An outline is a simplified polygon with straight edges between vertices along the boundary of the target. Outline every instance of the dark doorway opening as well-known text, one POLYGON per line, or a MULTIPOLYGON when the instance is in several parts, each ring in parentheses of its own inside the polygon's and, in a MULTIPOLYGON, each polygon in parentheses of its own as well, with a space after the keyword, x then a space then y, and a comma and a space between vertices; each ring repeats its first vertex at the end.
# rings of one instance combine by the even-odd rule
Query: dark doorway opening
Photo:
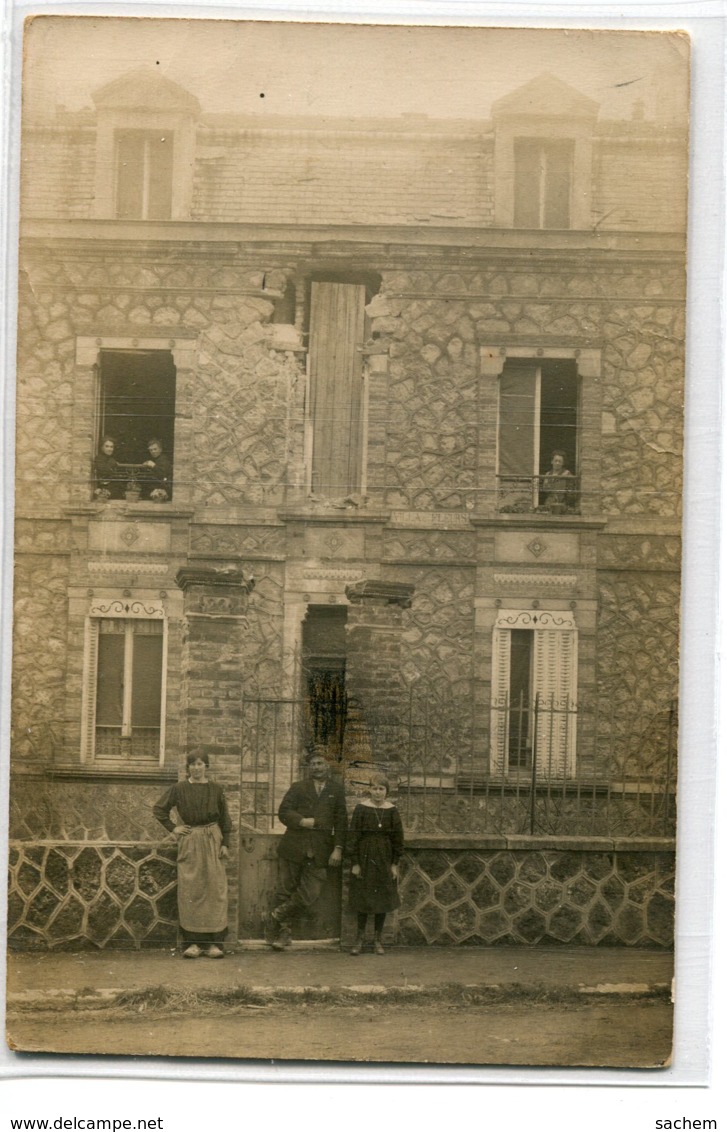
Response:
POLYGON ((306 703, 308 742, 323 750, 330 762, 342 762, 346 722, 347 702, 345 683, 346 657, 346 630, 347 608, 343 606, 310 606, 303 624, 302 645, 303 695, 306 703))

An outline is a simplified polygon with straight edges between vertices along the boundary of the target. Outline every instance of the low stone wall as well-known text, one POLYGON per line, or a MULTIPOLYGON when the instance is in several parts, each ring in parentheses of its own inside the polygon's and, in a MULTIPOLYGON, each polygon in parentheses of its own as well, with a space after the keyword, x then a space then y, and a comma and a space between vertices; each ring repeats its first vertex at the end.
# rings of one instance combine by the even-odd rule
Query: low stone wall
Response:
POLYGON ((60 948, 73 951, 87 946, 108 947, 175 946, 177 933, 176 845, 147 843, 43 842, 11 842, 9 856, 8 944, 18 949, 60 948))
MULTIPOLYGON (((636 840, 507 837, 499 838, 444 838, 410 839, 401 864, 401 909, 386 920, 389 941, 407 945, 601 945, 669 948, 673 939, 674 885, 674 842, 668 839, 636 840)), ((28 842, 11 842, 8 933, 10 946, 19 949, 174 946, 177 939, 175 845, 150 843, 28 842)), ((341 932, 344 943, 353 936, 353 917, 345 914, 341 932)))
POLYGON ((673 941, 675 843, 671 839, 549 838, 505 837, 501 838, 452 838, 409 840, 400 869, 401 908, 389 927, 399 944, 532 945, 596 945, 670 947, 673 941))

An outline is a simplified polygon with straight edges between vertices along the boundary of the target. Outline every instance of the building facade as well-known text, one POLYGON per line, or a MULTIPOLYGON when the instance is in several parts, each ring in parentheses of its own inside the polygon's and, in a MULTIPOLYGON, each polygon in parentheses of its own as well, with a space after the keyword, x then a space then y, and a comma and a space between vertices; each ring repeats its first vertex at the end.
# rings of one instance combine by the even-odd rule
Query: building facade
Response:
MULTIPOLYGON (((399 941, 437 943, 671 943, 679 594, 686 152, 685 131, 655 120, 600 121, 598 104, 548 74, 494 103, 490 121, 265 119, 206 115, 193 95, 155 74, 139 70, 96 91, 93 109, 25 132, 18 379, 10 934, 18 946, 145 946, 175 939, 174 851, 151 816, 151 805, 193 751, 205 751, 228 793, 236 831, 229 872, 237 938, 257 938, 274 865, 275 806, 310 746, 321 748, 355 795, 375 764, 394 777, 408 835, 400 911, 391 928, 399 941), (113 476, 97 460, 105 436, 115 440, 113 476), (163 477, 147 466, 152 438, 163 453, 163 477)), ((340 935, 340 901, 335 891, 305 935, 340 935)))

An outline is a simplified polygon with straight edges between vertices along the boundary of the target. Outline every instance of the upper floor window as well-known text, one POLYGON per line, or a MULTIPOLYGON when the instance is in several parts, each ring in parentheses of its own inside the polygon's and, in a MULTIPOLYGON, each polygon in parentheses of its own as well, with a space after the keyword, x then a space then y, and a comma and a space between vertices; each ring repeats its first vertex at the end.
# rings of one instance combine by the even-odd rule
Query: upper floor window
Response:
POLYGON ((176 373, 171 350, 102 350, 100 354, 98 393, 97 452, 94 464, 94 493, 97 498, 122 498, 126 490, 136 488, 144 498, 164 502, 172 497, 176 387, 176 373))
POLYGON ((514 144, 514 227, 534 229, 567 229, 571 227, 571 199, 573 172, 574 142, 568 139, 516 138, 514 144))
POLYGON ((575 361, 547 359, 539 363, 525 359, 507 359, 500 377, 498 427, 498 510, 508 512, 530 512, 535 510, 557 514, 576 513, 579 509, 578 451, 579 447, 579 380, 575 361))
POLYGON ((123 129, 116 131, 116 216, 120 219, 164 220, 172 217, 172 202, 174 139, 172 132, 156 130, 123 129))

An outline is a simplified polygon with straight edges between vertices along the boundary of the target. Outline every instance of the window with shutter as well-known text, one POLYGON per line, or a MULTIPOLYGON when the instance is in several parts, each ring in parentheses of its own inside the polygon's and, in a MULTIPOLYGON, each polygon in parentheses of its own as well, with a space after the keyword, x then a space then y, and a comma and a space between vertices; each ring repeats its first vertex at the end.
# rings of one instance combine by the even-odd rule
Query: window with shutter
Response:
POLYGON ((128 129, 116 131, 116 218, 121 219, 166 220, 172 217, 173 156, 173 136, 172 132, 128 129))
POLYGON ((574 141, 566 139, 516 138, 514 144, 514 227, 534 229, 569 229, 571 225, 571 198, 573 174, 574 141))
POLYGON ((127 766, 155 766, 164 762, 164 699, 166 660, 166 625, 162 610, 144 603, 116 600, 102 603, 95 608, 88 620, 84 688, 84 731, 82 743, 82 761, 127 766))
POLYGON ((575 360, 551 360, 539 362, 509 358, 500 376, 498 430, 498 509, 507 512, 530 512, 573 513, 579 511, 578 451, 579 445, 579 381, 575 360))
POLYGON ((365 334, 366 285, 337 282, 313 282, 311 293, 309 362, 310 372, 310 409, 312 440, 311 467, 311 491, 329 497, 341 497, 361 490, 363 472, 364 396, 364 372, 362 350, 365 334))
POLYGON ((535 770, 537 777, 549 780, 574 776, 575 770, 577 706, 577 631, 572 614, 564 611, 534 611, 500 610, 493 633, 490 772, 499 775, 535 770))

